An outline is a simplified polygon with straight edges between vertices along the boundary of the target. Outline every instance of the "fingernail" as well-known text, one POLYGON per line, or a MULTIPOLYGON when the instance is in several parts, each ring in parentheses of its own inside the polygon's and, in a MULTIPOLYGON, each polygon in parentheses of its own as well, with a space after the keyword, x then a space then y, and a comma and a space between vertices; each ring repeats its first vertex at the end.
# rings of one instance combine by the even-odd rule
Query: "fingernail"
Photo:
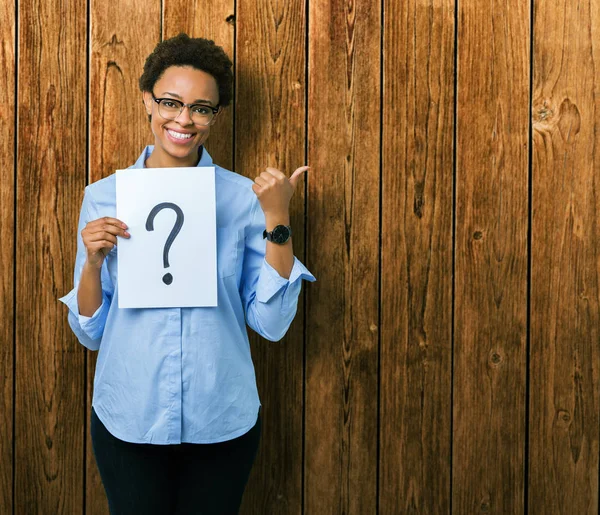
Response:
POLYGON ((122 227, 125 229, 127 229, 127 225, 124 223, 122 223, 122 227))

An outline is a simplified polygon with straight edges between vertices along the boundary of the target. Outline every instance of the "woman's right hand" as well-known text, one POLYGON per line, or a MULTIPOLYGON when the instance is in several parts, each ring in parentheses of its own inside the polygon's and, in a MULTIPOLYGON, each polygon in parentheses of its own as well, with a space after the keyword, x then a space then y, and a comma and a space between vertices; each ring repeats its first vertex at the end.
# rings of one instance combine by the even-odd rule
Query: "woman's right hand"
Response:
POLYGON ((100 269, 107 254, 117 245, 117 236, 129 238, 130 234, 126 231, 127 225, 115 218, 109 217, 103 217, 87 223, 81 233, 87 256, 87 264, 100 269))

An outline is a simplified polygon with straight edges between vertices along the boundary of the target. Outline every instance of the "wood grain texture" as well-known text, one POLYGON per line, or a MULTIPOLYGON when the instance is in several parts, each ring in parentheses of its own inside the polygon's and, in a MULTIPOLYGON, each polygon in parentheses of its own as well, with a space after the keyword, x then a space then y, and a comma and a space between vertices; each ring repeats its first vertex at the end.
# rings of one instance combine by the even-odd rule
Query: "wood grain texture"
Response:
POLYGON ((458 3, 457 150, 456 161, 455 330, 453 428, 453 512, 503 514, 524 512, 525 391, 527 320, 527 267, 529 80, 530 15, 528 3, 510 0, 508 2, 458 3))
POLYGON ((152 138, 137 84, 145 59, 160 39, 182 31, 215 40, 235 61, 236 99, 213 129, 206 146, 217 163, 253 179, 268 165, 290 173, 308 157, 312 167, 291 200, 294 251, 319 281, 304 284, 297 315, 283 342, 272 343, 249 332, 263 411, 262 440, 241 513, 263 515, 380 514, 597 514, 599 509, 600 371, 600 184, 600 51, 600 2, 559 0, 459 2, 448 0, 365 2, 282 0, 161 0, 71 1, 7 0, 0 11, 0 173, 0 385, 0 513, 107 514, 108 509, 88 434, 97 353, 86 353, 67 325, 66 307, 56 300, 71 288, 76 246, 75 234, 84 186, 131 164, 152 138), (529 418, 526 422, 527 316, 530 323, 529 418), (456 126, 456 196, 453 202, 453 122, 456 126), (528 188, 529 129, 533 136, 531 192, 528 188), (531 256, 527 256, 527 214, 531 215, 531 256))
POLYGON ((381 324, 381 364, 380 479, 379 506, 381 514, 441 514, 450 512, 451 375, 452 345, 452 223, 454 68, 454 0, 436 0, 428 3, 396 0, 386 3, 384 34, 383 151, 382 243, 381 324))
MULTIPOLYGON (((239 0, 237 4, 236 74, 235 145, 235 171, 253 179, 268 167, 274 167, 289 175, 298 167, 304 164, 305 141, 304 132, 305 110, 305 48, 306 34, 305 5, 303 1, 239 0)), ((300 296, 296 316, 284 338, 277 343, 267 341, 250 330, 250 339, 263 415, 262 438, 258 454, 243 501, 242 514, 301 514, 302 487, 303 373, 303 302, 300 296)), ((304 176, 294 194, 290 206, 294 254, 305 263, 304 239, 304 176)))
POLYGON ((376 481, 377 476, 379 293, 380 96, 381 6, 379 1, 362 1, 352 2, 315 0, 309 3, 309 100, 308 111, 309 163, 314 169, 309 181, 308 214, 308 264, 318 280, 307 292, 306 401, 305 458, 305 514, 364 514, 374 512, 377 498, 376 481))
POLYGON ((142 3, 123 0, 108 2, 91 0, 90 112, 90 184, 113 173, 117 169, 126 168, 135 162, 146 144, 155 144, 143 103, 138 84, 146 58, 160 40, 160 0, 142 3))
POLYGON ((531 381, 529 514, 598 514, 599 409, 600 357, 599 343, 600 201, 600 96, 600 4, 590 0, 575 3, 564 0, 548 0, 535 3, 534 23, 533 162, 531 312, 531 381))
POLYGON ((0 268, 1 272, 0 285, 0 340, 0 428, 0 510, 11 514, 13 507, 13 414, 14 392, 13 386, 14 344, 13 304, 14 300, 14 272, 15 268, 14 243, 15 228, 14 207, 15 181, 14 177, 15 163, 15 120, 16 112, 15 77, 16 67, 15 56, 16 14, 14 1, 6 1, 0 9, 0 70, 4 70, 0 77, 0 151, 0 239, 0 268))
MULTIPOLYGON (((108 2, 92 0, 90 15, 91 20, 90 101, 89 182, 93 183, 113 173, 118 169, 123 169, 133 164, 147 144, 155 144, 143 103, 138 84, 146 58, 160 40, 161 1, 157 0, 142 3, 137 1, 119 0, 108 2)), ((94 456, 89 429, 86 434, 87 442, 86 467, 86 514, 108 514, 108 505, 94 456)), ((87 420, 86 427, 89 427, 97 353, 88 351, 87 375, 88 395, 86 413, 87 420)), ((80 193, 83 197, 83 187, 80 193)))
MULTIPOLYGON (((234 60, 235 0, 163 0, 164 21, 163 26, 163 39, 175 36, 181 32, 185 32, 191 37, 200 37, 213 40, 217 45, 221 46, 233 63, 234 60)), ((229 170, 233 169, 233 122, 234 102, 232 102, 211 129, 210 136, 206 143, 206 147, 214 162, 229 170)))
POLYGON ((17 219, 16 328, 15 513, 35 513, 70 514, 81 512, 83 502, 83 474, 84 434, 82 429, 84 400, 84 351, 76 341, 67 323, 66 308, 57 299, 71 288, 75 250, 74 230, 77 226, 80 198, 76 193, 85 187, 86 67, 86 2, 60 0, 50 3, 37 0, 22 0, 18 2, 19 11, 18 54, 18 96, 17 219))

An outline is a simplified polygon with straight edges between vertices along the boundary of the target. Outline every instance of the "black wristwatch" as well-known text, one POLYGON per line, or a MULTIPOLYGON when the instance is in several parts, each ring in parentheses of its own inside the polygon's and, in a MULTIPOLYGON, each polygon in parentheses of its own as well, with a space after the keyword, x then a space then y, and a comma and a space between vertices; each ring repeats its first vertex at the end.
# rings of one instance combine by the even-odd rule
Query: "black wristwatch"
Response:
POLYGON ((290 226, 282 225, 276 225, 273 230, 269 232, 265 229, 263 232, 263 238, 265 238, 269 241, 279 244, 285 244, 289 239, 292 235, 292 231, 290 226))

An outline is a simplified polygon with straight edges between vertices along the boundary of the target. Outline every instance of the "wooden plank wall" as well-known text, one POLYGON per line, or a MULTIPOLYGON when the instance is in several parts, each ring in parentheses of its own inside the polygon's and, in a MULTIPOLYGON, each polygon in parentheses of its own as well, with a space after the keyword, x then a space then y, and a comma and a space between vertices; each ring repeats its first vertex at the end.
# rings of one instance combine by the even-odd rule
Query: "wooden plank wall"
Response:
POLYGON ((307 212, 308 265, 318 279, 319 288, 307 291, 307 311, 304 492, 306 513, 365 513, 373 510, 377 502, 378 292, 379 267, 380 143, 380 72, 381 10, 379 2, 311 0, 309 12, 308 161, 315 169, 309 180, 307 212))
POLYGON ((86 53, 81 51, 86 47, 86 2, 82 0, 59 0, 51 4, 41 0, 18 0, 17 122, 15 258, 14 347, 14 448, 13 463, 1 469, 13 475, 13 508, 16 513, 78 513, 82 508, 84 492, 84 460, 85 354, 73 344, 73 336, 65 320, 65 312, 56 300, 63 288, 72 281, 75 246, 72 222, 77 219, 81 197, 72 193, 83 189, 86 181, 86 129, 88 123, 86 99, 86 53))
MULTIPOLYGON (((260 0, 239 0, 235 5, 236 49, 236 96, 234 151, 235 170, 253 179, 267 167, 274 167, 289 173, 305 163, 305 110, 306 78, 305 73, 306 9, 302 0, 275 2, 260 0)), ((296 317, 284 339, 275 345, 265 345, 265 341, 252 331, 250 341, 257 374, 257 382, 263 406, 263 439, 256 461, 266 465, 254 468, 244 500, 243 513, 275 513, 295 515, 302 513, 303 409, 303 371, 304 303, 300 300, 296 317)), ((291 203, 291 224, 294 228, 293 250, 300 260, 306 264, 304 222, 305 208, 304 184, 301 180, 291 203)))
POLYGON ((68 327, 65 307, 56 300, 72 287, 76 227, 84 186, 132 163, 151 138, 137 83, 145 58, 159 40, 183 32, 216 40, 235 62, 235 99, 206 144, 217 163, 253 179, 268 165, 290 172, 305 162, 312 166, 292 200, 295 253, 319 280, 305 285, 295 321, 282 342, 274 344, 249 331, 264 413, 263 439, 243 503, 243 514, 587 514, 598 513, 600 402, 600 245, 600 42, 600 3, 593 0, 482 1, 421 0, 203 0, 87 0, 6 0, 0 7, 0 178, 0 341, 0 514, 107 514, 108 508, 92 452, 89 421, 96 355, 79 345, 68 327))
POLYGON ((524 500, 525 415, 526 405, 527 283, 529 69, 529 6, 523 2, 510 0, 501 6, 492 1, 475 4, 459 2, 456 125, 456 157, 454 353, 454 373, 453 392, 453 431, 452 506, 457 513, 522 513, 524 500))
POLYGON ((15 22, 16 10, 14 1, 7 1, 0 13, 0 69, 5 71, 0 77, 0 149, 0 242, 0 320, 4 321, 0 326, 0 427, 4 428, 0 433, 0 506, 10 510, 13 504, 13 475, 14 451, 13 447, 14 367, 14 274, 15 194, 16 90, 16 41, 15 22))
POLYGON ((418 0, 386 2, 383 48, 384 56, 382 168, 383 182, 381 236, 381 271, 380 424, 379 497, 381 513, 449 513, 451 497, 452 351, 453 160, 455 12, 453 0, 436 0, 430 5, 422 5, 418 0))
POLYGON ((552 506, 554 513, 597 513, 599 480, 600 324, 599 304, 600 226, 600 43, 600 4, 593 0, 572 3, 568 0, 553 0, 536 4, 534 13, 532 107, 533 140, 532 169, 531 291, 530 421, 529 506, 531 513, 543 514, 545 507, 552 506))

